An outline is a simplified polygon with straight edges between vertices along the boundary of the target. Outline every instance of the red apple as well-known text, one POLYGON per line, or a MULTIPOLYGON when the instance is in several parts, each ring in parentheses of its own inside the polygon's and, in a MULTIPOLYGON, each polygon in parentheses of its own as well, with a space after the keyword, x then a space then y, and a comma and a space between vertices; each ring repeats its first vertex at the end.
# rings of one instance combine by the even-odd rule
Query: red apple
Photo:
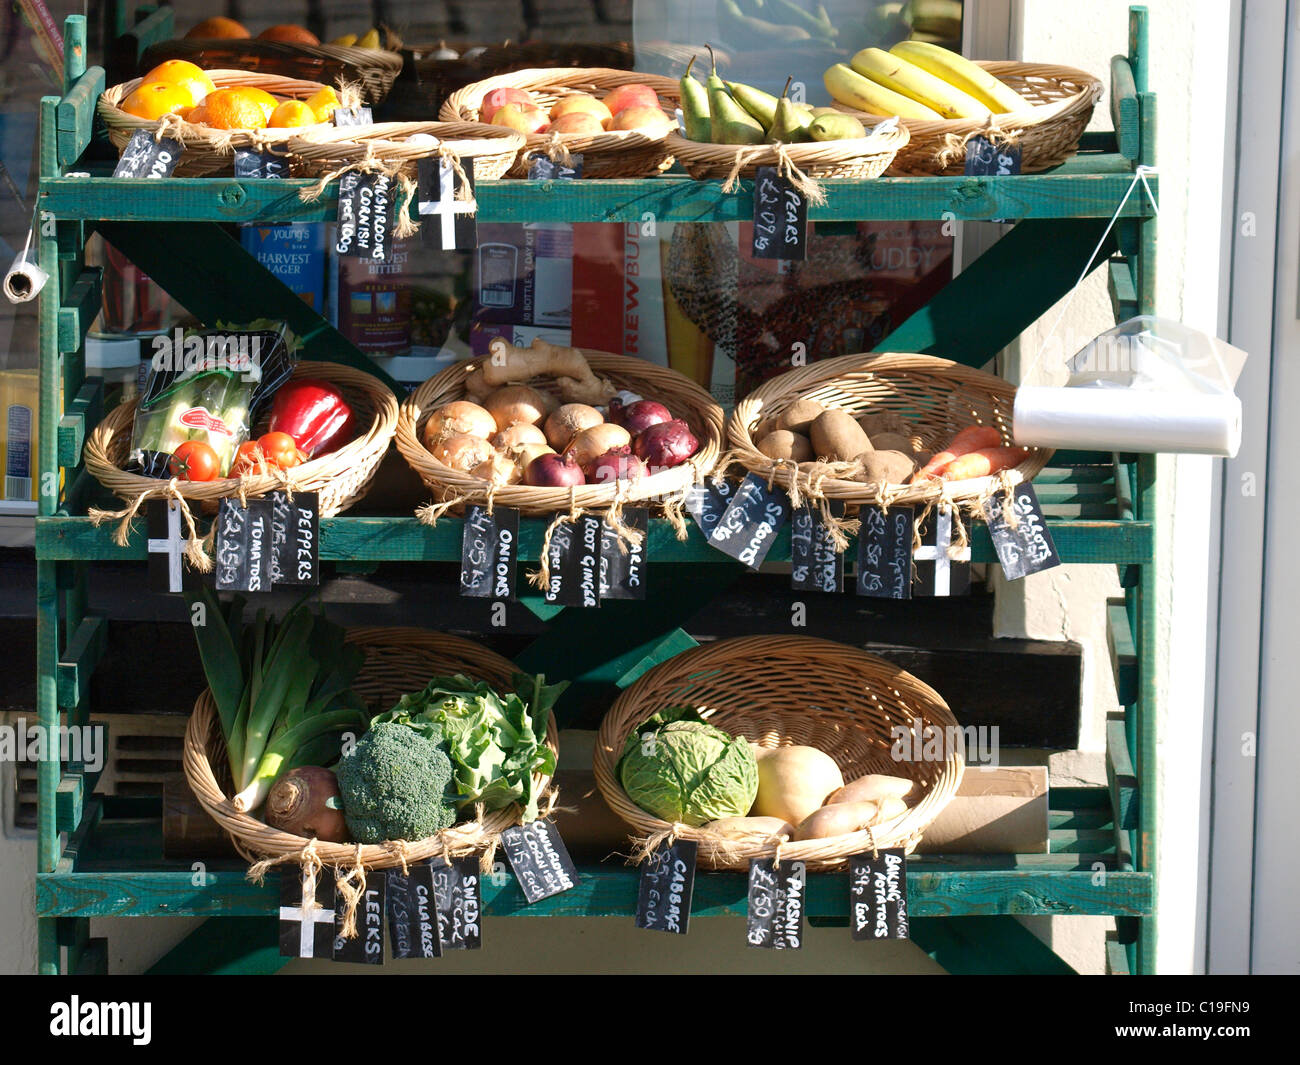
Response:
POLYGON ((502 106, 512 103, 533 105, 532 97, 527 91, 511 87, 495 88, 486 94, 480 106, 480 114, 482 121, 491 123, 495 114, 502 106))
POLYGON ((608 128, 610 131, 623 130, 635 130, 650 134, 657 134, 662 132, 675 121, 657 106, 645 106, 637 104, 627 107, 617 113, 608 128))
POLYGON ((590 114, 596 118, 602 125, 606 125, 612 118, 612 114, 605 104, 593 96, 579 93, 560 98, 551 109, 550 117, 553 122, 557 119, 566 114, 578 112, 590 114))
POLYGON ((570 134, 595 135, 605 132, 605 128, 601 121, 593 114, 573 111, 562 115, 551 121, 548 132, 552 132, 570 134))
POLYGON ((604 97, 603 102, 613 116, 617 116, 620 111, 632 106, 659 107, 659 101, 655 90, 647 85, 639 83, 629 83, 617 87, 604 97))
POLYGON ((530 104, 508 103, 501 106, 492 117, 491 124, 510 128, 525 134, 545 133, 548 127, 548 120, 544 111, 530 104))

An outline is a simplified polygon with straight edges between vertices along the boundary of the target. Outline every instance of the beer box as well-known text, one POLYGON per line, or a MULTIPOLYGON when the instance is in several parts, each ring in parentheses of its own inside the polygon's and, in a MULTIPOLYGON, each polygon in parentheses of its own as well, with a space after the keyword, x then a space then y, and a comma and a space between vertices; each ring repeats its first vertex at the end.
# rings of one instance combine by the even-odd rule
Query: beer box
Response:
POLYGON ((474 254, 472 286, 475 324, 506 324, 568 329, 572 321, 573 287, 573 225, 566 223, 481 223, 478 227, 479 244, 474 254))
POLYGON ((36 370, 12 370, 0 372, 0 467, 3 471, 3 495, 0 501, 0 513, 34 513, 36 508, 38 477, 36 462, 37 418, 39 405, 39 382, 36 370))

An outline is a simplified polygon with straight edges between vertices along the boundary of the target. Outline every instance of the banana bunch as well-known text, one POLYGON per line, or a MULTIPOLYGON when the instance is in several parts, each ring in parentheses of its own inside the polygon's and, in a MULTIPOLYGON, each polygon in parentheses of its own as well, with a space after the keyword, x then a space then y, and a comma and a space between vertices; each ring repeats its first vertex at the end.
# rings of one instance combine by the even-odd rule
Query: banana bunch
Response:
POLYGON ((401 38, 386 25, 373 26, 364 33, 360 35, 353 33, 345 34, 330 41, 330 45, 378 50, 398 50, 402 45, 401 38))
POLYGON ((835 64, 824 73, 825 88, 838 103, 866 113, 920 120, 960 119, 988 119, 991 115, 1026 110, 1033 105, 978 65, 949 50, 928 42, 911 40, 898 43, 888 52, 878 48, 867 48, 854 55, 848 64, 835 64))

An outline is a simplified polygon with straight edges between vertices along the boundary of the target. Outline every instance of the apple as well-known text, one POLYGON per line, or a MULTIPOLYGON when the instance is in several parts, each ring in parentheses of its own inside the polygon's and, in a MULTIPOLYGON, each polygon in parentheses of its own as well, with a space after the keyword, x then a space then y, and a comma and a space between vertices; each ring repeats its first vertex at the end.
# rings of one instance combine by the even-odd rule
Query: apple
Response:
POLYGON ((549 127, 548 132, 568 134, 597 135, 605 132, 605 128, 599 118, 592 114, 584 112, 572 111, 552 120, 549 127))
POLYGON ((603 102, 612 115, 616 116, 621 111, 629 107, 638 105, 658 108, 660 104, 655 90, 647 85, 639 83, 629 83, 617 87, 604 97, 603 102))
POLYGON ((527 91, 511 87, 503 87, 491 90, 484 97, 480 107, 480 114, 482 121, 491 123, 494 116, 501 107, 511 103, 533 105, 532 97, 527 91))
POLYGON ((544 111, 530 104, 508 103, 497 109, 492 118, 491 124, 510 128, 525 134, 533 134, 545 132, 548 127, 548 120, 544 111))
POLYGON ((675 121, 658 106, 633 105, 625 108, 616 114, 608 128, 610 131, 623 130, 635 130, 650 134, 656 134, 675 121))
POLYGON ((603 102, 588 94, 576 94, 560 98, 551 109, 550 116, 552 122, 566 114, 575 113, 583 113, 593 115, 602 126, 606 126, 612 118, 612 113, 603 102))

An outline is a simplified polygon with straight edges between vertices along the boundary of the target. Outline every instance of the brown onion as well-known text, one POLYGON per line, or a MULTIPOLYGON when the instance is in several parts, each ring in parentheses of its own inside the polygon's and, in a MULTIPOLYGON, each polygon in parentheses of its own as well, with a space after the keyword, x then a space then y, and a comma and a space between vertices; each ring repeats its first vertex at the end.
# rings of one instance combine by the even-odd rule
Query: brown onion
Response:
POLYGON ((583 430, 575 435, 565 450, 565 454, 572 457, 579 465, 583 466, 609 451, 626 446, 631 445, 631 438, 626 429, 611 423, 603 423, 583 430))
POLYGON ((467 473, 490 459, 494 452, 487 439, 458 432, 452 432, 437 440, 430 449, 435 459, 450 467, 467 473))
POLYGON ((573 403, 561 406, 547 418, 545 425, 545 435, 548 443, 559 452, 565 449, 576 434, 585 429, 601 424, 604 420, 599 411, 585 404, 573 403))
POLYGON ((489 438, 493 446, 502 451, 509 453, 516 449, 529 444, 548 445, 544 432, 535 425, 524 423, 515 423, 496 433, 489 438))
POLYGON ((424 439, 427 446, 431 440, 454 432, 485 438, 497 431, 496 421, 486 409, 469 401, 460 400, 447 403, 432 413, 425 424, 424 439))
POLYGON ((491 392, 482 405, 494 416, 496 428, 502 430, 518 424, 539 425, 557 407, 554 398, 525 385, 508 385, 491 392))

